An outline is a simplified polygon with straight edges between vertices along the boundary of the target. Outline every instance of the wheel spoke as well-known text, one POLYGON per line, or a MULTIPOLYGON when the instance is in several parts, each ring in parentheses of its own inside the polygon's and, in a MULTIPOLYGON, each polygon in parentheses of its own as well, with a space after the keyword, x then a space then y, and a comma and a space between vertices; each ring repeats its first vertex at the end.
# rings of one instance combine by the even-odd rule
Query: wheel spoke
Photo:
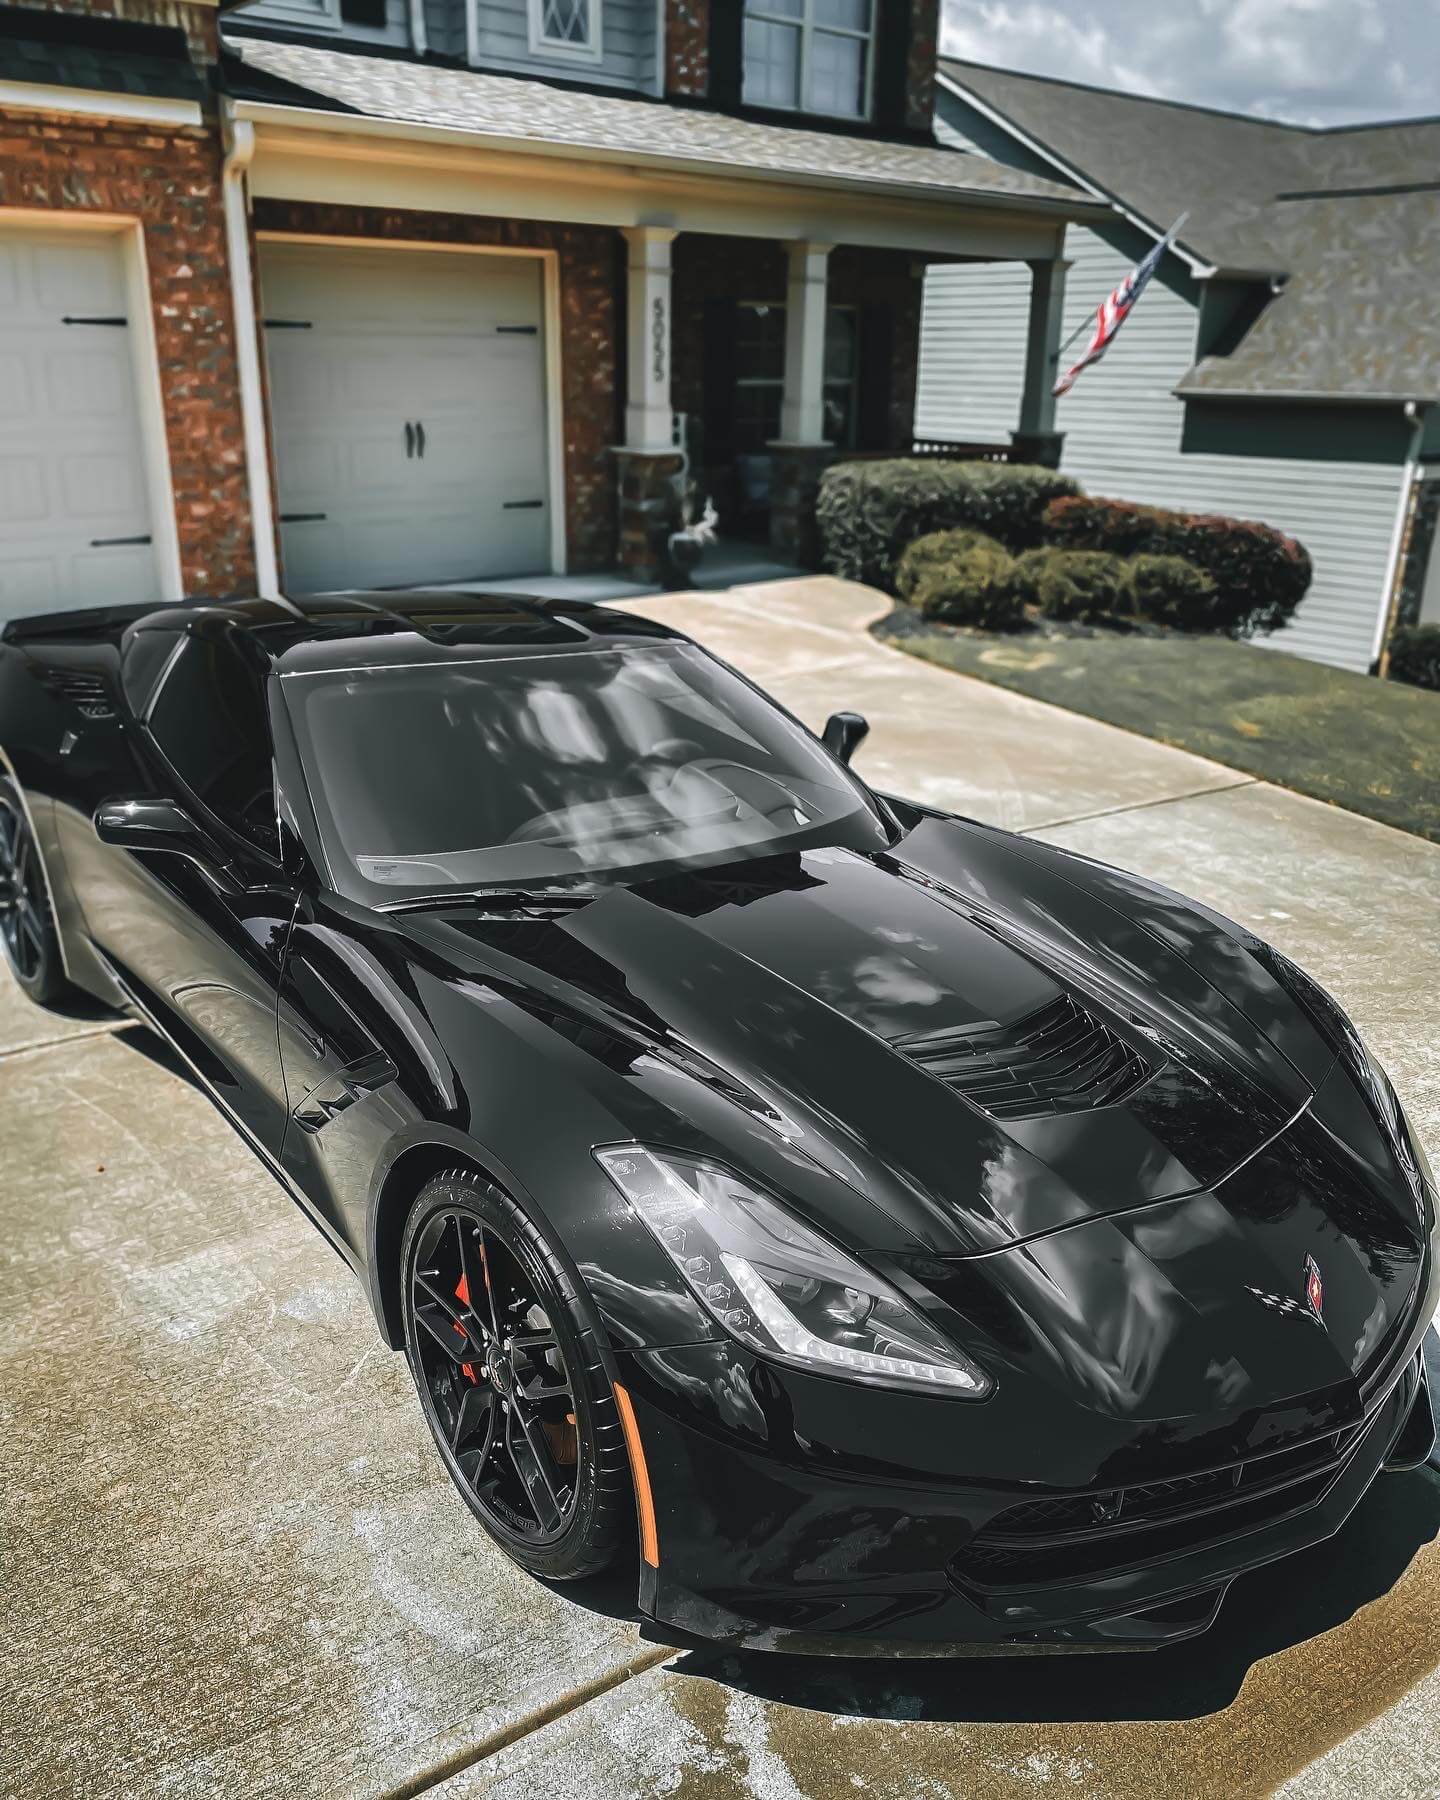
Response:
POLYGON ((477 1354, 463 1328, 448 1310, 443 1311, 439 1320, 435 1317, 436 1307, 416 1307, 415 1314, 417 1324, 427 1332, 449 1360, 458 1367, 474 1360, 477 1354))
POLYGON ((543 1530, 554 1530, 560 1522, 564 1506, 548 1470, 549 1452, 542 1433, 532 1425, 519 1406, 511 1406, 506 1425, 506 1440, 511 1459, 537 1520, 543 1530), (523 1437, 517 1442, 512 1428, 518 1421, 523 1437))
POLYGON ((491 1288, 488 1258, 485 1249, 483 1228, 479 1231, 478 1264, 470 1234, 463 1224, 457 1221, 461 1269, 472 1315, 485 1328, 479 1291, 482 1287, 485 1295, 484 1312, 488 1315, 490 1336, 498 1338, 493 1295, 491 1288))
POLYGON ((480 1381, 475 1385, 466 1387, 461 1397, 450 1439, 451 1449, 458 1454, 466 1439, 470 1438, 482 1424, 486 1427, 487 1443, 495 1397, 487 1382, 480 1381))

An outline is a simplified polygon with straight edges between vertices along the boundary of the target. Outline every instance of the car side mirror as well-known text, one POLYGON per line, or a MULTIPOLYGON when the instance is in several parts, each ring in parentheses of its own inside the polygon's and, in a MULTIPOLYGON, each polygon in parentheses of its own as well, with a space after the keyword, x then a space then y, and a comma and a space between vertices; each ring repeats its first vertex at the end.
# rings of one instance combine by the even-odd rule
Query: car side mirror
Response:
POLYGON ((842 763, 849 765, 854 754, 867 736, 870 728, 867 719, 857 712, 843 711, 832 714, 827 721, 822 734, 822 740, 828 750, 842 763))
POLYGON ((136 850, 167 850, 192 856, 202 849, 204 841, 196 823, 178 803, 166 798, 146 798, 105 802, 99 807, 94 816, 95 832, 102 842, 118 847, 136 850))

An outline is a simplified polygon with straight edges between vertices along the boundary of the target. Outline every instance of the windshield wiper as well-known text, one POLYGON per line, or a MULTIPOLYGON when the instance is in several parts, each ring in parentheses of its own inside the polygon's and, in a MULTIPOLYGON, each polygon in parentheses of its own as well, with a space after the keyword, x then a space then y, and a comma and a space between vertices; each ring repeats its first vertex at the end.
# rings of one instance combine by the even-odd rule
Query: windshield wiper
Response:
POLYGON ((600 897, 594 889, 547 890, 506 887, 500 888, 452 889, 378 904, 376 910, 388 913, 422 910, 483 908, 498 911, 522 911, 528 909, 559 911, 577 910, 600 897))

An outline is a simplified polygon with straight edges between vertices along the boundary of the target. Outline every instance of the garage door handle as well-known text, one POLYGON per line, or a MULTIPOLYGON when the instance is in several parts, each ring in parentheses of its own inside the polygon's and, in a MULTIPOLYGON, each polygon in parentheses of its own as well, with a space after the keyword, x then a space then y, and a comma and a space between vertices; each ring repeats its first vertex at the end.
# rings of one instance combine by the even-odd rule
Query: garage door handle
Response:
POLYGON ((410 421, 405 421, 406 459, 413 459, 415 451, 415 428, 410 421))
POLYGON ((112 547, 150 545, 153 541, 150 534, 90 539, 90 547, 112 547))
POLYGON ((532 499, 502 503, 502 510, 522 510, 541 509, 544 505, 544 499, 532 499))
POLYGON ((424 459, 426 442, 425 430, 422 422, 417 422, 415 427, 417 438, 417 446, 419 458, 424 459))
POLYGON ((294 512, 279 514, 279 523, 313 522, 324 521, 329 517, 326 512, 294 512))

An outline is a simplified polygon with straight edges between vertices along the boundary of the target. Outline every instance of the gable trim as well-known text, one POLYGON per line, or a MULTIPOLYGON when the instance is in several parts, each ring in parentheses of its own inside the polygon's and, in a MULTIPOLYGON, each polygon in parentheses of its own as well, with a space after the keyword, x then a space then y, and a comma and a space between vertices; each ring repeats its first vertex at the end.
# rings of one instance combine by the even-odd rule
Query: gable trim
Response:
MULTIPOLYGON (((1043 160, 1093 197, 1110 205, 1117 214, 1158 242, 1168 227, 1159 226, 1131 209, 1117 196, 1026 132, 1000 111, 942 69, 938 74, 938 84, 963 104, 971 106, 992 124, 1012 137, 1026 150, 1043 160)), ((1216 274, 1218 269, 1177 242, 1171 245, 1171 252, 1185 262, 1194 276, 1202 281, 1216 274)))

